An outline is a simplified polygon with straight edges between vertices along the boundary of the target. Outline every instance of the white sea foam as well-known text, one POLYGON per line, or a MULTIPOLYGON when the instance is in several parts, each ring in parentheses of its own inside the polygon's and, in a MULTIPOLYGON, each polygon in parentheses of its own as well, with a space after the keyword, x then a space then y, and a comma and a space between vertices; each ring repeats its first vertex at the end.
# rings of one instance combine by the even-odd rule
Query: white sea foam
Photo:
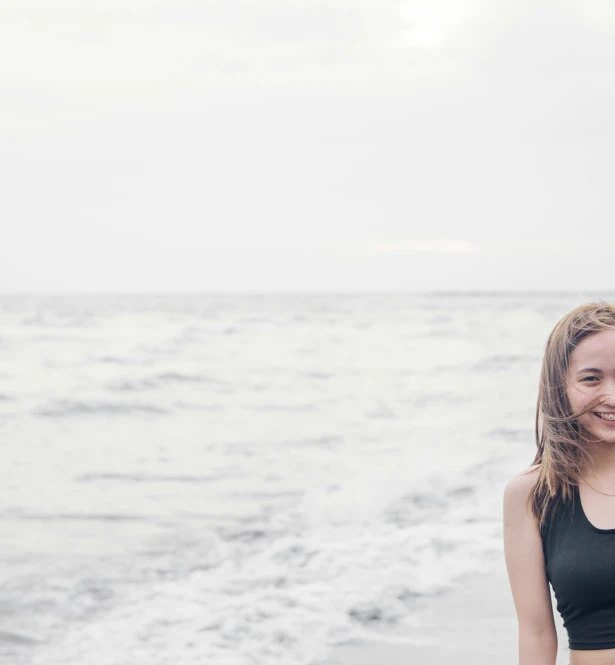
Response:
POLYGON ((575 296, 333 296, 17 298, 0 300, 1 359, 0 538, 0 574, 7 619, 0 632, 0 659, 13 664, 112 665, 215 663, 233 665, 313 665, 335 645, 369 633, 402 629, 406 639, 421 639, 415 599, 444 590, 456 579, 502 557, 501 497, 505 481, 534 458, 533 421, 540 355, 547 335, 557 317, 584 300, 575 296))

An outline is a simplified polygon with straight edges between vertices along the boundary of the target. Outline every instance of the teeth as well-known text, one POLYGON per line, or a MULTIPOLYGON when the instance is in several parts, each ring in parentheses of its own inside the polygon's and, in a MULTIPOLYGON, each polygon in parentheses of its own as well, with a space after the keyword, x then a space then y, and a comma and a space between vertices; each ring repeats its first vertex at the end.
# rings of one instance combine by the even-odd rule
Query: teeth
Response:
POLYGON ((603 419, 611 421, 615 421, 615 414, 611 414, 602 413, 598 414, 595 415, 597 415, 603 419))

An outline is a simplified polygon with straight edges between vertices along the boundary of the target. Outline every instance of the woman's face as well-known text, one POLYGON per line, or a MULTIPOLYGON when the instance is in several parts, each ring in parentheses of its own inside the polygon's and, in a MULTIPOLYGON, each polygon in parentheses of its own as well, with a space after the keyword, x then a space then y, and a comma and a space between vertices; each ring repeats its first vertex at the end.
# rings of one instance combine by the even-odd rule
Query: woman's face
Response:
POLYGON ((567 392, 571 407, 575 413, 600 395, 606 397, 606 401, 594 407, 593 411, 584 414, 577 420, 594 436, 615 443, 615 330, 606 330, 586 336, 571 353, 567 377, 567 392), (607 421, 595 414, 596 412, 613 414, 613 420, 607 421))

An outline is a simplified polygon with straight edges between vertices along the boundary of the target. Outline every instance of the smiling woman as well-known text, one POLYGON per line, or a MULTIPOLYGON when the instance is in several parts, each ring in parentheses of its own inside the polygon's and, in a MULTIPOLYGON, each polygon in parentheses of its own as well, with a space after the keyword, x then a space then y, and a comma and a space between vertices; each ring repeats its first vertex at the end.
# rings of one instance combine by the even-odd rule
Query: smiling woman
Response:
POLYGON ((555 664, 557 654, 557 641, 549 590, 551 584, 568 636, 571 665, 613 665, 615 661, 615 570, 612 563, 615 558, 615 306, 601 302, 581 305, 567 314, 556 324, 547 341, 541 372, 536 415, 537 452, 531 467, 509 480, 504 493, 504 541, 506 564, 519 624, 519 664, 526 665, 538 662, 555 664))

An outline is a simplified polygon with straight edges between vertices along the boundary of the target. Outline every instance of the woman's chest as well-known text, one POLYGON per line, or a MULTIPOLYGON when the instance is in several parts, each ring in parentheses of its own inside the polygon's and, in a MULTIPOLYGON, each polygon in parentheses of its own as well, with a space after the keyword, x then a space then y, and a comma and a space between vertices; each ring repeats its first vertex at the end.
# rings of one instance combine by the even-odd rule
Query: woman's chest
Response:
POLYGON ((583 491, 584 487, 579 489, 580 496, 579 509, 584 515, 586 520, 597 530, 615 531, 615 497, 597 495, 596 493, 586 494, 583 491))

